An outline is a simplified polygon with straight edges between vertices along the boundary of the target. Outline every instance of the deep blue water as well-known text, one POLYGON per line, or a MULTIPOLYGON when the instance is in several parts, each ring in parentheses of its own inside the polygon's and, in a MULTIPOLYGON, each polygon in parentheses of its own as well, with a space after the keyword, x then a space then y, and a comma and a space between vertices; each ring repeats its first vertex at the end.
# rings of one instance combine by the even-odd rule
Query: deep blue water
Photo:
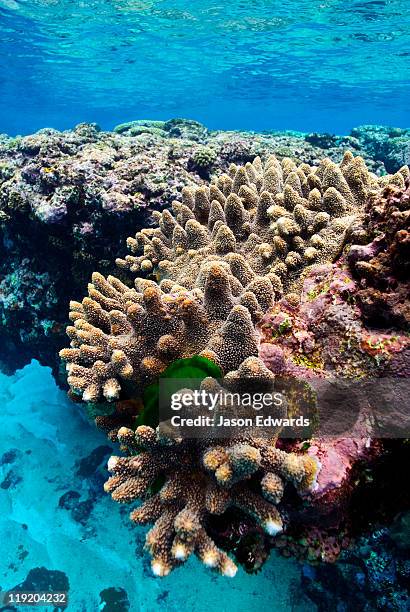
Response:
POLYGON ((212 128, 317 130, 343 133, 359 123, 379 123, 407 127, 410 123, 410 20, 408 0, 233 0, 229 3, 211 0, 0 0, 0 132, 27 133, 45 126, 68 128, 81 121, 95 121, 107 129, 120 122, 137 118, 167 118, 181 116, 197 119, 212 128))

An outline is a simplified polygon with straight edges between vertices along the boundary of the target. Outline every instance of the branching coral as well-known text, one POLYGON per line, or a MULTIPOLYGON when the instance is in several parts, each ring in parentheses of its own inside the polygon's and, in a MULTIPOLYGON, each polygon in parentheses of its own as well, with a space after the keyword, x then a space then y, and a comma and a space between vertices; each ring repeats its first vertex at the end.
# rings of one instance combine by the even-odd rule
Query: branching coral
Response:
MULTIPOLYGON (((72 391, 87 401, 112 400, 136 397, 176 359, 200 355, 218 364, 228 384, 272 380, 272 375, 258 358, 260 337, 257 322, 283 293, 293 303, 303 277, 313 265, 334 260, 344 246, 346 233, 359 214, 366 199, 389 183, 404 181, 403 173, 380 179, 368 172, 362 159, 346 153, 340 165, 326 159, 316 168, 270 157, 264 166, 259 158, 241 168, 232 165, 229 171, 206 186, 182 189, 182 202, 173 202, 173 213, 167 210, 154 216, 159 227, 142 230, 127 242, 133 254, 117 261, 119 267, 138 276, 132 288, 112 276, 106 278, 95 272, 84 301, 71 303, 71 325, 67 330, 72 346, 60 353, 66 362, 72 391)), ((235 565, 210 538, 206 526, 210 516, 224 513, 230 506, 241 509, 272 535, 283 529, 278 508, 287 481, 303 492, 314 486, 319 463, 312 457, 276 449, 276 437, 261 439, 251 431, 226 440, 172 440, 159 430, 142 425, 134 431, 132 417, 118 414, 97 418, 98 424, 118 438, 129 457, 112 457, 108 466, 113 475, 105 486, 116 501, 129 502, 142 498, 144 503, 130 514, 137 524, 155 523, 146 540, 153 559, 154 574, 164 575, 194 552, 205 564, 227 575, 235 575, 235 565)))
POLYGON ((153 379, 174 359, 199 354, 214 360, 225 373, 237 368, 246 357, 258 354, 258 335, 255 327, 260 317, 282 293, 295 291, 300 285, 302 275, 315 264, 333 260, 343 247, 346 232, 369 194, 375 193, 388 181, 403 181, 402 174, 380 179, 368 172, 362 160, 346 153, 340 166, 326 159, 315 169, 304 163, 298 167, 290 159, 278 160, 271 156, 264 166, 259 158, 243 167, 232 166, 228 175, 223 175, 208 186, 182 189, 182 202, 173 202, 173 212, 156 213, 157 228, 144 229, 127 242, 133 254, 117 261, 119 266, 139 276, 154 273, 159 281, 137 278, 132 289, 111 275, 107 280, 96 272, 89 287, 89 295, 82 303, 72 302, 70 315, 73 325, 66 330, 72 341, 70 349, 63 350, 60 356, 68 362, 70 387, 88 401, 98 401, 102 396, 111 401, 119 397, 121 387, 139 389, 153 379))
MULTIPOLYGON (((138 524, 155 523, 147 536, 146 545, 152 556, 152 567, 155 574, 163 576, 194 552, 207 566, 218 569, 223 575, 232 576, 237 572, 234 563, 210 538, 206 528, 209 517, 222 514, 230 507, 235 507, 249 515, 271 536, 282 531, 283 523, 276 506, 281 501, 285 483, 290 482, 301 492, 313 487, 318 469, 318 462, 311 456, 285 452, 275 448, 273 438, 260 438, 251 431, 244 433, 241 439, 226 440, 192 439, 174 440, 147 426, 139 426, 136 431, 123 427, 118 431, 118 438, 130 453, 141 452, 127 457, 111 457, 108 468, 113 474, 104 487, 117 502, 130 502, 145 497, 151 486, 160 478, 165 480, 159 492, 145 500, 131 515, 131 520, 138 524)), ((273 381, 273 376, 257 358, 251 357, 244 362, 239 371, 231 373, 231 380, 239 379, 243 382, 248 372, 252 372, 252 379, 248 379, 250 385, 260 382, 273 381)))

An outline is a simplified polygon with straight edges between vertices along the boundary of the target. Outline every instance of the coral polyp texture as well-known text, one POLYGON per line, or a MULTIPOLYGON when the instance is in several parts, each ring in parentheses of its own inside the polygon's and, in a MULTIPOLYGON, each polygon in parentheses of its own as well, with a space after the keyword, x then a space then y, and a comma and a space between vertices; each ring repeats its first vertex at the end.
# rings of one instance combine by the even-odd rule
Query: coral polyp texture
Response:
MULTIPOLYGON (((95 419, 113 441, 118 439, 127 457, 111 457, 108 467, 112 474, 105 487, 117 502, 143 500, 130 516, 136 524, 155 523, 146 538, 154 573, 163 576, 194 552, 205 564, 233 577, 237 566, 210 536, 210 519, 234 508, 250 518, 266 533, 273 537, 285 527, 279 506, 287 486, 304 495, 313 490, 320 472, 320 460, 297 446, 277 444, 278 433, 261 439, 253 430, 242 431, 226 439, 175 439, 147 424, 137 426, 137 399, 174 361, 198 356, 214 362, 231 388, 244 382, 248 385, 275 385, 275 356, 282 348, 273 346, 274 355, 266 349, 266 334, 261 324, 278 303, 285 314, 278 322, 278 336, 285 335, 293 310, 297 309, 303 284, 317 266, 329 265, 328 275, 334 272, 330 264, 338 258, 350 237, 359 235, 365 206, 387 189, 404 189, 410 173, 405 167, 394 175, 379 177, 368 171, 362 158, 346 153, 339 165, 326 158, 317 167, 271 156, 263 164, 259 156, 244 166, 231 165, 229 172, 214 179, 209 185, 182 188, 180 200, 172 203, 172 209, 152 214, 157 226, 143 229, 127 241, 131 254, 117 261, 123 279, 94 273, 86 298, 71 303, 71 325, 66 329, 72 345, 59 353, 67 363, 69 385, 73 393, 88 402, 114 401, 115 413, 95 419)), ((208 378, 203 385, 216 383, 208 378)), ((298 341, 308 334, 298 334, 298 341)))
MULTIPOLYGON (((240 440, 175 439, 165 436, 163 431, 140 425, 135 431, 124 426, 118 430, 118 439, 132 456, 126 457, 111 457, 108 468, 113 474, 104 487, 117 502, 131 502, 143 498, 143 504, 131 512, 131 520, 139 525, 154 523, 146 538, 146 546, 152 556, 152 567, 154 574, 162 576, 184 561, 193 553, 207 566, 227 576, 234 576, 237 568, 231 558, 217 546, 207 532, 207 523, 210 517, 223 514, 228 508, 235 507, 251 517, 267 534, 273 536, 282 531, 283 523, 276 505, 281 501, 285 483, 290 482, 302 493, 314 485, 319 465, 317 460, 309 455, 286 452, 275 447, 275 438, 260 438, 251 431, 244 432, 240 440), (146 498, 150 488, 160 478, 164 483, 158 492, 146 498), (248 486, 251 478, 254 486, 248 486)), ((248 377, 249 385, 273 383, 274 377, 258 358, 250 357, 228 378, 242 381, 248 377)), ((206 389, 209 378, 202 383, 206 389)))
POLYGON ((303 276, 313 265, 333 261, 341 252, 349 230, 369 195, 375 196, 386 184, 404 185, 405 168, 395 175, 379 178, 368 171, 362 159, 347 152, 339 165, 325 158, 317 168, 270 156, 264 165, 258 157, 244 166, 231 165, 229 172, 216 179, 208 186, 182 188, 181 201, 174 201, 172 211, 153 213, 159 227, 144 229, 126 242, 133 254, 116 261, 119 267, 137 275, 132 288, 111 275, 107 279, 95 272, 89 287, 89 296, 82 303, 72 302, 70 315, 73 325, 66 330, 72 341, 71 348, 62 350, 61 357, 68 362, 70 387, 87 401, 114 400, 120 396, 121 387, 140 389, 156 377, 174 359, 199 354, 214 360, 225 373, 237 368, 247 357, 258 355, 258 335, 256 323, 277 297, 299 291, 303 276))
MULTIPOLYGON (((152 211, 168 208, 184 186, 200 185, 216 174, 226 173, 231 163, 244 164, 259 155, 265 159, 274 152, 280 158, 287 156, 316 166, 324 156, 339 162, 344 149, 350 148, 365 159, 367 167, 378 175, 385 172, 382 159, 366 136, 374 133, 380 154, 394 139, 393 135, 401 134, 401 142, 407 135, 397 130, 375 130, 368 126, 356 131, 355 136, 325 137, 316 136, 313 140, 301 133, 259 133, 212 131, 192 120, 174 119, 169 121, 140 120, 118 126, 113 132, 102 131, 96 124, 82 124, 63 132, 48 128, 23 137, 0 136, 0 241, 3 246, 0 270, 0 367, 7 371, 19 369, 34 358, 53 369, 53 374, 63 382, 57 357, 59 350, 65 346, 66 307, 69 299, 78 299, 83 295, 84 285, 95 269, 106 275, 115 274, 115 257, 125 256, 125 238, 131 228, 136 230, 149 225, 152 211), (373 160, 368 156, 362 144, 370 143, 373 160)), ((396 171, 403 162, 397 148, 397 161, 389 164, 389 171, 396 171)))

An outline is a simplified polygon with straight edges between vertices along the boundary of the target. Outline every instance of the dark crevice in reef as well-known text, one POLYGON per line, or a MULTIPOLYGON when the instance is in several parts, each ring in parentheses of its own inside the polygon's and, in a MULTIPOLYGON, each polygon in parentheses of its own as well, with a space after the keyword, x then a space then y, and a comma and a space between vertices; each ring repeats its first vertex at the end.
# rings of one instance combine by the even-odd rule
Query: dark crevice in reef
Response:
MULTIPOLYGON (((368 611, 375 610, 397 612, 409 610, 410 576, 410 493, 406 485, 410 458, 410 446, 407 440, 383 440, 383 452, 369 464, 360 462, 355 466, 350 478, 353 486, 348 506, 344 508, 344 516, 349 519, 347 524, 329 532, 332 541, 336 542, 341 530, 346 526, 350 541, 337 559, 337 563, 321 563, 305 564, 302 569, 302 583, 308 597, 317 605, 320 612, 336 609, 368 611)), ((295 534, 296 541, 300 535, 295 534)))
MULTIPOLYGON (((64 331, 67 320, 66 315, 69 299, 80 299, 90 277, 96 266, 106 275, 115 272, 114 257, 119 253, 126 253, 122 238, 127 231, 123 221, 117 220, 111 224, 103 219, 96 229, 97 237, 74 249, 70 237, 76 218, 68 219, 66 224, 59 226, 44 225, 29 217, 25 218, 19 215, 11 228, 5 226, 3 234, 3 244, 6 252, 0 267, 0 276, 3 320, 0 329, 0 364, 5 372, 11 372, 34 358, 53 368, 54 374, 58 372, 58 352, 64 345, 64 331)), ((146 221, 140 213, 136 212, 126 221, 134 227, 142 227, 146 221)))
MULTIPOLYGON (((384 440, 382 453, 369 462, 360 461, 354 466, 347 485, 348 490, 338 494, 345 499, 342 504, 334 504, 334 499, 323 500, 321 510, 317 507, 310 513, 292 485, 287 487, 280 509, 288 519, 292 518, 286 531, 289 554, 295 555, 301 560, 305 560, 306 545, 303 541, 308 531, 319 527, 328 537, 336 538, 340 533, 349 533, 349 551, 341 554, 351 559, 354 555, 360 556, 360 548, 353 546, 355 539, 365 537, 372 538, 375 532, 391 527, 393 536, 391 545, 397 540, 401 546, 410 548, 409 521, 406 517, 410 511, 410 491, 404 484, 407 478, 407 472, 410 461, 410 444, 405 440, 384 440), (296 542, 300 546, 298 551, 293 546, 296 542)), ((276 546, 275 541, 238 509, 230 509, 222 515, 210 519, 207 527, 215 542, 228 552, 232 553, 248 573, 258 571, 269 555, 269 551, 276 546)), ((286 549, 280 545, 278 549, 288 557, 286 549)))
POLYGON ((351 502, 351 523, 353 535, 362 533, 371 527, 388 525, 396 518, 399 513, 410 510, 410 490, 408 486, 403 486, 408 478, 408 467, 410 463, 410 443, 406 440, 391 439, 383 441, 383 454, 376 458, 370 467, 360 463, 354 468, 357 472, 357 484, 353 490, 351 502))

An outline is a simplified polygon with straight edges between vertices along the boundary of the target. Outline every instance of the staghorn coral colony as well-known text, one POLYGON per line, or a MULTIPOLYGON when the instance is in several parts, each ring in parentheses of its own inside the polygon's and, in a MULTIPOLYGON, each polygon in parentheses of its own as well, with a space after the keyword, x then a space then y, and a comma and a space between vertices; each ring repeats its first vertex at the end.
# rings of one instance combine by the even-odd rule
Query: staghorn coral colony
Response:
MULTIPOLYGON (((105 487, 118 502, 143 501, 130 515, 136 524, 155 523, 146 539, 154 573, 163 576, 194 552, 206 565, 232 577, 237 570, 233 560, 212 540, 208 529, 210 517, 223 514, 230 508, 239 508, 271 537, 281 532, 285 524, 279 506, 288 482, 303 496, 313 492, 322 469, 317 455, 279 446, 277 436, 261 439, 253 432, 225 440, 173 440, 148 425, 136 426, 136 404, 131 401, 141 397, 144 389, 177 359, 199 355, 217 364, 234 390, 244 378, 251 384, 274 385, 277 371, 272 354, 266 351, 266 333, 261 331, 261 321, 281 303, 290 311, 298 307, 301 290, 319 267, 339 259, 347 242, 367 242, 369 221, 364 217, 366 206, 389 193, 404 191, 410 179, 407 166, 393 175, 379 177, 368 171, 363 159, 346 152, 340 164, 325 158, 317 167, 271 156, 263 163, 259 157, 243 166, 230 165, 229 172, 214 179, 209 185, 183 187, 180 200, 172 203, 172 211, 154 212, 156 227, 143 229, 127 241, 131 254, 115 262, 132 281, 94 273, 85 299, 71 303, 71 325, 66 329, 72 345, 59 353, 67 363, 68 380, 72 393, 87 402, 115 402, 115 412, 95 419, 112 440, 118 439, 127 457, 111 457, 108 467, 112 474, 105 487)), ((356 266, 356 273, 361 275, 364 266, 356 266)), ((279 321, 280 336, 286 329, 279 321)), ((202 385, 212 384, 207 378, 202 385)))

